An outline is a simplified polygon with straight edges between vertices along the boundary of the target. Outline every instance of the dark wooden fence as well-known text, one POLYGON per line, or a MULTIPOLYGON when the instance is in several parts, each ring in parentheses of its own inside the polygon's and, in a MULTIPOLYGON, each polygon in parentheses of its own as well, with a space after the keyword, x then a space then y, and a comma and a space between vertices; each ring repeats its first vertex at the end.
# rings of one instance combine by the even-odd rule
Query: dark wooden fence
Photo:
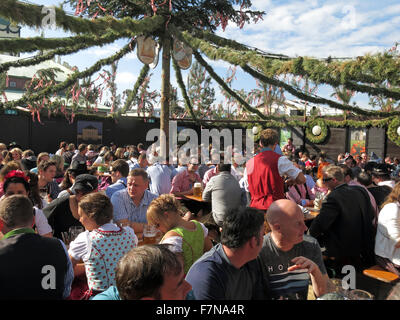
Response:
MULTIPOLYGON (((71 125, 63 116, 42 117, 42 123, 32 120, 29 114, 8 115, 0 114, 0 142, 7 143, 16 142, 24 149, 31 149, 38 153, 44 151, 55 152, 61 140, 78 144, 78 130, 77 125, 79 120, 102 122, 102 145, 108 145, 113 142, 121 146, 131 144, 137 145, 140 141, 147 146, 154 142, 146 142, 146 134, 150 129, 159 128, 159 119, 151 119, 132 117, 122 117, 117 120, 91 116, 77 116, 71 125)), ((317 154, 321 151, 325 151, 331 159, 336 159, 340 152, 350 152, 350 128, 330 128, 330 133, 327 140, 324 144, 314 144, 305 139, 305 131, 301 128, 290 128, 295 146, 306 149, 311 154, 317 154)), ((368 153, 373 152, 382 158, 386 156, 400 156, 400 148, 388 139, 384 129, 370 127, 367 131, 366 140, 366 149, 368 153)), ((183 128, 192 128, 198 133, 199 141, 201 136, 201 128, 192 121, 184 121, 178 120, 178 131, 183 128)), ((240 127, 235 121, 227 128, 232 130, 240 127)), ((204 128, 213 128, 213 124, 207 124, 204 128)))

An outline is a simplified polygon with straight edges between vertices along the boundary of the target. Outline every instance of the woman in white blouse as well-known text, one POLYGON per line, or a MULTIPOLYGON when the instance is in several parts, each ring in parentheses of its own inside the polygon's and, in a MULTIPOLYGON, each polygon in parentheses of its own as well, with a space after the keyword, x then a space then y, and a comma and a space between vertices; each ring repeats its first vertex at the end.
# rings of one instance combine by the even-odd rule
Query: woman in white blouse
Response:
POLYGON ((400 183, 397 183, 391 193, 387 197, 382 205, 382 208, 378 217, 378 223, 375 244, 375 252, 377 263, 382 267, 400 276, 400 183))

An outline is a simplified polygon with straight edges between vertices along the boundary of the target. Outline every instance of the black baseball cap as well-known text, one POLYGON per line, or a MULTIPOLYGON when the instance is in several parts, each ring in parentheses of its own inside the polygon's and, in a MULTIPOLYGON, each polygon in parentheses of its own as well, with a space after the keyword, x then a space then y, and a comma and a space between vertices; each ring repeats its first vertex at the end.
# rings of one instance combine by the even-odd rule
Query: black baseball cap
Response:
POLYGON ((373 175, 386 175, 390 174, 389 167, 388 168, 387 164, 379 164, 375 166, 372 171, 373 175))
POLYGON ((88 174, 81 174, 76 177, 75 183, 72 189, 73 192, 77 191, 77 190, 85 192, 91 192, 96 190, 98 186, 98 180, 96 176, 88 174))

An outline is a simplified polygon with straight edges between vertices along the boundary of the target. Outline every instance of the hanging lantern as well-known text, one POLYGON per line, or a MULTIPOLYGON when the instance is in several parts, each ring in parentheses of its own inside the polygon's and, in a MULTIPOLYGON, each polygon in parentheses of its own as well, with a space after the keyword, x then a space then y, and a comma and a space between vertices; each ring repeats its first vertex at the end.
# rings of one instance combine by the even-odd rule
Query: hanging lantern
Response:
POLYGON ((185 58, 185 54, 184 45, 182 42, 175 39, 173 43, 173 56, 176 61, 179 61, 185 58))
POLYGON ((153 62, 149 64, 149 67, 153 69, 155 69, 158 64, 159 59, 160 45, 159 43, 156 43, 155 53, 155 57, 153 62))
POLYGON ((184 70, 186 70, 190 68, 192 63, 192 49, 190 48, 188 48, 185 50, 186 54, 185 58, 177 62, 179 67, 184 70))
POLYGON ((179 41, 175 39, 173 45, 173 56, 175 60, 176 60, 179 67, 184 70, 189 69, 191 65, 192 61, 192 49, 188 46, 182 42, 179 41))
POLYGON ((312 129, 312 131, 313 135, 318 136, 320 135, 322 130, 320 126, 319 125, 315 125, 312 129))
POLYGON ((155 61, 156 55, 156 47, 157 43, 150 37, 141 36, 137 38, 137 48, 138 46, 137 53, 138 58, 142 63, 147 64, 151 64, 155 61))
POLYGON ((259 131, 259 127, 255 126, 252 128, 252 132, 255 136, 259 131))
POLYGON ((397 133, 400 137, 400 125, 397 129, 397 133))

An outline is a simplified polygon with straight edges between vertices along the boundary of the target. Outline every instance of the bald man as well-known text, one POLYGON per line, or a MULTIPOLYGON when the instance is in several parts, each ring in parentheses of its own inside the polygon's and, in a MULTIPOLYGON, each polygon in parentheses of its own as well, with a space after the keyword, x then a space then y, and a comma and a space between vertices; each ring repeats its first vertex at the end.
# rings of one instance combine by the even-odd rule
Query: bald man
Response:
POLYGON ((266 219, 272 231, 264 236, 263 245, 262 249, 258 257, 263 267, 263 275, 270 283, 272 294, 274 299, 306 300, 308 295, 308 290, 310 278, 315 296, 318 297, 326 293, 329 278, 324 265, 320 248, 317 240, 304 234, 307 229, 304 223, 304 216, 299 206, 291 200, 281 199, 272 203, 266 214, 266 219))

